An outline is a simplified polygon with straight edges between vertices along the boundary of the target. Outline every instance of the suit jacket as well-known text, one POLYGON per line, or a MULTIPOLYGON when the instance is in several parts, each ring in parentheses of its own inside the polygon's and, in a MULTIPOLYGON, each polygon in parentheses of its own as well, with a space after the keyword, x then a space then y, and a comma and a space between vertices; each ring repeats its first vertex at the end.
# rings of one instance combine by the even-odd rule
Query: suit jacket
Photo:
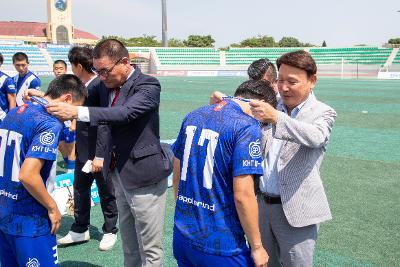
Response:
MULTIPOLYGON (((94 157, 104 158, 106 154, 110 149, 110 131, 108 125, 90 126, 90 123, 77 121, 76 140, 76 148, 77 158, 81 163, 85 163, 88 159, 93 160, 94 157)), ((97 77, 91 81, 87 87, 88 92, 88 96, 84 104, 85 106, 102 107, 101 99, 108 97, 108 89, 101 85, 101 80, 97 77)))
POLYGON ((279 112, 277 123, 271 127, 264 127, 262 130, 264 152, 268 152, 273 137, 284 141, 277 160, 278 183, 284 212, 289 224, 294 227, 302 227, 323 222, 332 218, 329 206, 320 176, 320 167, 336 115, 334 109, 316 99, 312 93, 294 119, 282 112, 279 112))
MULTIPOLYGON (((165 178, 170 174, 172 167, 170 161, 161 148, 159 133, 159 122, 160 84, 156 78, 141 73, 140 69, 136 68, 134 72, 122 86, 120 92, 118 99, 114 107, 106 108, 89 107, 90 121, 91 125, 110 123, 111 127, 112 143, 112 148, 116 158, 116 165, 123 184, 128 189, 132 189, 142 187, 156 183, 165 178)), ((104 163, 106 167, 112 155, 106 155, 104 163)), ((109 100, 108 97, 102 101, 108 105, 109 100)))

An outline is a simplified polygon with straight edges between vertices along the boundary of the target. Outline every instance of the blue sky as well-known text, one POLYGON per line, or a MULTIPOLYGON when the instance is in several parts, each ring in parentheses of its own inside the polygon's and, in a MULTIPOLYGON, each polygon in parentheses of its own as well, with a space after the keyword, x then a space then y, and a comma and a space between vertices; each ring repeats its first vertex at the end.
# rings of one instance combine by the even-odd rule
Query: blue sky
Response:
MULTIPOLYGON (((292 0, 281 1, 251 0, 244 1, 232 0, 167 0, 168 22, 168 37, 183 39, 192 34, 211 34, 216 41, 216 47, 222 47, 247 38, 259 35, 265 35, 272 36, 277 41, 284 36, 292 36, 297 38, 301 41, 319 45, 325 40, 328 46, 350 46, 361 44, 380 46, 391 38, 400 38, 400 4, 399 0, 366 1, 362 0, 338 0, 334 1, 312 0, 304 0, 300 1, 292 0)), ((154 35, 161 40, 161 0, 73 0, 73 23, 75 27, 90 32, 99 36, 106 35, 116 35, 127 37, 146 35, 154 35)), ((44 23, 47 19, 46 0, 1 0, 0 7, 2 11, 0 20, 36 21, 44 23)))

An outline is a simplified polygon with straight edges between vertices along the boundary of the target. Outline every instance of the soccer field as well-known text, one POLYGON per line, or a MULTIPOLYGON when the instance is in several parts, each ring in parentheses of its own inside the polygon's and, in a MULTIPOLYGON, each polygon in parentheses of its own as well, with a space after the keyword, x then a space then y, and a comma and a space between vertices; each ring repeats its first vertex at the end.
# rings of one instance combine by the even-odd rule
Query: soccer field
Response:
MULTIPOLYGON (((320 78, 314 91, 318 99, 334 107, 338 114, 326 155, 321 168, 323 182, 328 196, 334 219, 320 226, 315 257, 315 266, 400 266, 400 121, 400 81, 362 80, 348 79, 347 80, 320 78)), ((226 77, 159 77, 162 86, 160 116, 160 129, 161 139, 175 139, 182 120, 186 113, 200 106, 207 104, 212 91, 217 90, 232 94, 244 78, 226 77)), ((123 255, 120 241, 111 251, 101 252, 97 249, 101 236, 102 217, 100 207, 95 206, 92 213, 91 242, 59 249, 60 266, 123 266, 123 255)), ((165 266, 175 266, 171 247, 174 203, 169 189, 166 213, 164 239, 165 249, 165 266)), ((64 217, 58 237, 65 235, 73 221, 72 217, 64 217)), ((43 80, 43 88, 47 88, 48 80, 43 80)))

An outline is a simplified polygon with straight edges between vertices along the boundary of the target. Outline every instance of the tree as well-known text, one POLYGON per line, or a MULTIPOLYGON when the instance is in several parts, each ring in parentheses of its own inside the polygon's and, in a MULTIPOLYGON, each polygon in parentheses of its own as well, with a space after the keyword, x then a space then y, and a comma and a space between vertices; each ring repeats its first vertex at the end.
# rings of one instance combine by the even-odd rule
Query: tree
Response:
POLYGON ((325 39, 322 44, 322 47, 327 47, 327 45, 325 41, 325 39))
POLYGON ((141 37, 132 37, 127 39, 122 37, 116 36, 110 35, 112 36, 102 36, 102 40, 107 39, 113 38, 111 39, 116 39, 122 42, 125 46, 130 47, 138 46, 139 47, 157 47, 161 46, 161 42, 155 39, 155 36, 150 36, 144 35, 141 37))
POLYGON ((184 47, 185 45, 184 46, 184 41, 179 39, 173 38, 172 38, 168 40, 168 46, 171 47, 184 47))
POLYGON ((190 47, 214 47, 215 40, 209 35, 201 36, 203 35, 189 35, 187 40, 184 40, 183 43, 185 46, 190 47))
POLYGON ((292 37, 283 37, 278 43, 279 47, 302 47, 302 43, 296 38, 292 37))
POLYGON ((388 43, 391 44, 400 44, 400 38, 396 38, 392 39, 389 39, 388 43))
POLYGON ((125 45, 130 46, 149 47, 159 47, 161 46, 161 42, 155 39, 157 37, 153 36, 150 36, 144 35, 141 37, 136 37, 130 38, 126 40, 127 44, 125 45))
POLYGON ((267 36, 266 35, 264 36, 259 35, 259 36, 246 39, 240 42, 240 44, 234 44, 236 43, 229 45, 232 47, 272 47, 276 46, 276 44, 273 37, 267 36))

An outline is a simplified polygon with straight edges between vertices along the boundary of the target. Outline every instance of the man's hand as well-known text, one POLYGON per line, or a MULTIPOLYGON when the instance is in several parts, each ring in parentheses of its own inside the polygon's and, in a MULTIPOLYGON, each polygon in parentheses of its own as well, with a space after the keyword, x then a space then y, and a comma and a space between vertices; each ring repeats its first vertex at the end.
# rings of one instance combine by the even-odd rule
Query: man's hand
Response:
POLYGON ((52 234, 56 234, 61 225, 61 214, 57 206, 56 206, 53 208, 48 210, 48 215, 51 222, 51 232, 52 234))
POLYGON ((251 111, 255 119, 256 119, 263 123, 270 123, 274 124, 277 122, 278 118, 278 111, 270 105, 270 104, 263 101, 257 100, 253 100, 251 102, 250 101, 251 111))
POLYGON ((30 97, 35 96, 39 97, 43 97, 45 93, 41 91, 36 89, 33 89, 29 88, 31 89, 27 89, 24 91, 23 100, 26 101, 30 101, 30 97))
POLYGON ((216 91, 212 93, 210 97, 210 104, 216 104, 222 101, 223 99, 223 97, 227 96, 221 92, 217 91, 216 91))
POLYGON ((104 161, 103 159, 95 159, 97 158, 93 159, 92 164, 92 173, 96 172, 100 172, 102 170, 104 161))
POLYGON ((63 121, 69 120, 76 119, 78 114, 78 107, 67 103, 61 102, 51 102, 46 107, 48 112, 63 121))
POLYGON ((251 254, 254 261, 256 267, 266 267, 268 262, 269 257, 265 249, 260 245, 260 246, 251 250, 251 254))

